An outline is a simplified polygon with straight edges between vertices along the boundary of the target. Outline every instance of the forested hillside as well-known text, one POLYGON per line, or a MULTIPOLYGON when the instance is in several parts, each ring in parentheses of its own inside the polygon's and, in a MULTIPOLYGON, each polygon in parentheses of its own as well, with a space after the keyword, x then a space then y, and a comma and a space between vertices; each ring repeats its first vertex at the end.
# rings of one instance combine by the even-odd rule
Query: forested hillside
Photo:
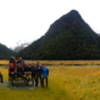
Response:
POLYGON ((72 10, 72 11, 65 15, 61 17, 52 24, 46 34, 36 41, 32 43, 32 44, 25 48, 17 54, 17 56, 21 56, 27 59, 42 59, 55 60, 78 59, 100 59, 100 38, 90 27, 83 19, 80 14, 76 10, 72 10))

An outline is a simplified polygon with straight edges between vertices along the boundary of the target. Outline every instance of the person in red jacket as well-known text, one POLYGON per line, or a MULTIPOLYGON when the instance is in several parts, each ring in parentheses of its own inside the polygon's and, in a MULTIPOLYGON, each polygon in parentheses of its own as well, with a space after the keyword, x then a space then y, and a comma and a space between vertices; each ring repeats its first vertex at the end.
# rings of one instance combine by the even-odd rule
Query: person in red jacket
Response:
POLYGON ((11 57, 9 61, 9 68, 8 69, 9 79, 14 79, 15 78, 16 70, 16 61, 15 57, 11 57))
POLYGON ((15 57, 11 57, 9 61, 9 64, 14 64, 15 67, 16 65, 16 58, 15 57))
POLYGON ((15 78, 16 70, 15 66, 12 62, 10 65, 9 63, 9 67, 8 71, 9 77, 10 79, 14 79, 15 78))

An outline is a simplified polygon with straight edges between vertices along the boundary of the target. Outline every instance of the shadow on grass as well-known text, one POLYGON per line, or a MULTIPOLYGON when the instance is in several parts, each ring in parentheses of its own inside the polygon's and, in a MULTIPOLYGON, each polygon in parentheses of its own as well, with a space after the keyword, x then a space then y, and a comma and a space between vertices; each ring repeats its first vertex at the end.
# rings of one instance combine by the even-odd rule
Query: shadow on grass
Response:
POLYGON ((27 86, 23 84, 19 84, 13 85, 7 81, 4 81, 4 83, 0 83, 0 88, 7 88, 11 90, 33 90, 34 86, 27 86))

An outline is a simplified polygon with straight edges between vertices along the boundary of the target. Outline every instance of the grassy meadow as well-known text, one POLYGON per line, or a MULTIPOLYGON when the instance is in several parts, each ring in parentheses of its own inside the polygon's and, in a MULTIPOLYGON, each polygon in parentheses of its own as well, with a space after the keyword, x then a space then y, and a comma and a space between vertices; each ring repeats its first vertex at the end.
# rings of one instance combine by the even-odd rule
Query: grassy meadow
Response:
MULTIPOLYGON (((0 100, 100 100, 100 68, 95 65, 88 65, 88 63, 85 67, 85 65, 80 66, 74 65, 69 66, 67 65, 59 65, 59 68, 58 65, 54 64, 55 65, 49 66, 50 71, 49 78, 49 87, 47 88, 38 88, 30 87, 28 88, 10 87, 7 85, 0 84, 0 100)), ((0 70, 3 73, 5 82, 7 83, 8 76, 7 75, 7 69, 1 67, 0 70)))
MULTIPOLYGON (((41 60, 43 61, 39 60, 35 60, 37 61, 31 60, 26 60, 24 61, 28 64, 31 64, 37 62, 42 63, 40 64, 51 65, 100 65, 100 60, 66 60, 68 61, 64 60, 66 61, 62 60, 59 61, 55 60, 57 61, 53 60, 48 61, 50 60, 41 60)), ((9 61, 7 60, 0 60, 0 65, 8 65, 9 61)))

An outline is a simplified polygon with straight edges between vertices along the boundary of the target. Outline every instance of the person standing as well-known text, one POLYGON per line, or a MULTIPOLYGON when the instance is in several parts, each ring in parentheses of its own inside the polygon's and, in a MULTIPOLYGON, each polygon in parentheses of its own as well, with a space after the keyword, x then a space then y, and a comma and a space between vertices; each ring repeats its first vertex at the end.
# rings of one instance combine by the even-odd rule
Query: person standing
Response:
POLYGON ((35 83, 35 87, 38 87, 40 82, 40 86, 41 84, 41 68, 39 63, 38 61, 34 67, 34 69, 35 75, 34 73, 35 77, 34 76, 35 83))
POLYGON ((37 61, 35 68, 35 87, 38 87, 39 85, 40 72, 40 67, 38 62, 37 61))
POLYGON ((41 77, 41 87, 46 87, 44 86, 48 87, 48 82, 49 70, 47 67, 42 66, 41 68, 42 72, 41 77))
POLYGON ((21 57, 19 57, 17 61, 17 64, 19 64, 24 67, 25 63, 24 59, 21 57))
POLYGON ((16 58, 15 57, 11 57, 9 61, 9 66, 8 70, 9 80, 11 80, 15 78, 16 68, 16 58))
POLYGON ((0 82, 3 83, 3 76, 1 72, 0 73, 0 82))
POLYGON ((9 64, 14 64, 15 67, 16 65, 16 58, 12 56, 9 61, 9 64))
POLYGON ((19 57, 16 63, 16 73, 17 77, 20 77, 26 80, 26 78, 24 76, 24 69, 25 63, 22 57, 19 57))
POLYGON ((36 66, 34 62, 31 67, 31 73, 32 83, 35 87, 35 83, 36 73, 36 66))

